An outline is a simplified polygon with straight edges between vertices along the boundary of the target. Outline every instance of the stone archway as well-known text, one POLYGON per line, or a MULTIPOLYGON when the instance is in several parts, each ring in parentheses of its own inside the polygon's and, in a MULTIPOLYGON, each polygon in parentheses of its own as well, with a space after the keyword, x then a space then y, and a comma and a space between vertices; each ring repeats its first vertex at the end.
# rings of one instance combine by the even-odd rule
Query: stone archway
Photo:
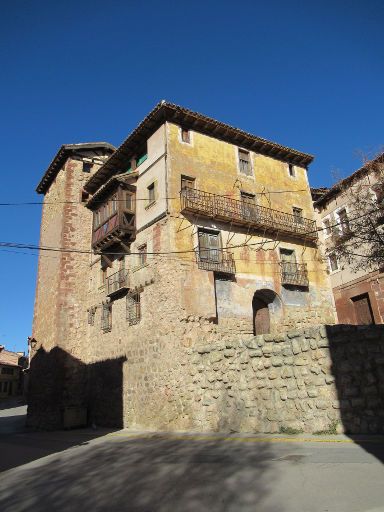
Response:
POLYGON ((276 322, 276 318, 272 318, 272 315, 275 316, 281 311, 282 304, 280 299, 274 291, 267 289, 262 289, 255 292, 252 302, 253 318, 253 329, 254 335, 270 333, 273 326, 276 322))

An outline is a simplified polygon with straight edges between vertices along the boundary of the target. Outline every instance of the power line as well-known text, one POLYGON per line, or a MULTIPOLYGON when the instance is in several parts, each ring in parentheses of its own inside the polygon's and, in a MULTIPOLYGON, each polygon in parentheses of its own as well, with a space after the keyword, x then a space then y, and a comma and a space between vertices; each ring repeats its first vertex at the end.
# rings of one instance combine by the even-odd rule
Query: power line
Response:
MULTIPOLYGON (((38 201, 20 202, 16 202, 0 203, 0 206, 29 206, 34 205, 57 204, 76 204, 85 205, 86 201, 71 201, 67 200, 65 201, 38 201)), ((263 195, 288 193, 307 192, 309 191, 306 189, 300 189, 296 190, 280 190, 274 191, 254 192, 253 195, 263 195)), ((175 200, 180 199, 180 196, 176 196, 174 197, 171 196, 167 197, 160 197, 156 200, 175 200)), ((232 199, 241 201, 229 195, 219 195, 219 197, 232 199)), ((101 200, 99 201, 93 201, 94 204, 105 204, 107 200, 101 200)), ((148 198, 135 198, 134 201, 144 201, 148 202, 148 198)), ((125 199, 115 199, 116 202, 125 202, 125 199)))
MULTIPOLYGON (((70 248, 40 246, 32 244, 28 244, 11 242, 0 242, 0 247, 25 249, 46 251, 61 252, 85 254, 91 254, 102 255, 104 252, 95 252, 91 250, 70 248)), ((273 239, 265 241, 243 244, 234 245, 223 248, 218 248, 217 251, 225 251, 229 249, 241 248, 246 246, 251 247, 260 245, 264 245, 267 243, 276 243, 277 239, 273 239)), ((195 253, 194 249, 191 250, 173 251, 147 252, 148 255, 186 254, 189 253, 195 253)), ((341 221, 325 228, 319 228, 315 230, 301 233, 304 236, 345 224, 345 222, 341 221)), ((105 252, 105 254, 114 255, 126 255, 126 252, 105 252)), ((356 220, 374 212, 368 212, 350 220, 356 220)), ((139 252, 131 252, 132 255, 139 255, 139 252)), ((277 237, 280 231, 276 228, 277 237)))

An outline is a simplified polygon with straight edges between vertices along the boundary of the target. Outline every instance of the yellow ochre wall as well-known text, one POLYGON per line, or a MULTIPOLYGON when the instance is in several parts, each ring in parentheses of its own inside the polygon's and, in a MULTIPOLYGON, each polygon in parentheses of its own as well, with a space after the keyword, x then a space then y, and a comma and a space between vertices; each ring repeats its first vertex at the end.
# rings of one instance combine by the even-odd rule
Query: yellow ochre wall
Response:
MULTIPOLYGON (((322 257, 317 247, 301 239, 281 236, 273 241, 268 234, 240 228, 231 229, 230 224, 189 214, 187 220, 180 212, 179 194, 182 174, 194 178, 196 189, 240 199, 240 191, 256 194, 256 204, 292 214, 292 207, 302 208, 304 217, 314 220, 314 214, 306 169, 295 165, 295 177, 289 176, 288 163, 250 151, 253 173, 250 177, 240 173, 238 166, 238 146, 195 132, 191 132, 191 144, 182 143, 179 126, 167 122, 168 176, 168 193, 171 198, 169 207, 173 226, 170 230, 172 251, 189 251, 198 246, 197 227, 205 227, 220 230, 223 248, 245 244, 249 247, 239 247, 232 250, 236 263, 236 283, 223 283, 226 306, 222 309, 222 316, 236 316, 246 319, 252 316, 252 298, 255 291, 266 288, 274 290, 281 298, 285 308, 285 318, 289 309, 301 309, 293 316, 308 323, 334 322, 334 316, 329 279, 322 257), (279 248, 295 249, 297 263, 307 263, 309 282, 309 291, 287 291, 281 286, 279 260, 279 248), (257 244, 266 241, 262 249, 257 244), (276 191, 285 193, 272 193, 276 191)), ((208 273, 193 265, 193 275, 188 278, 195 284, 195 291, 199 290, 195 300, 191 299, 193 285, 189 282, 187 302, 194 303, 195 310, 199 311, 200 294, 204 293, 201 284, 202 273, 208 273)), ((193 253, 185 253, 180 258, 196 261, 193 253)), ((294 318, 287 321, 289 328, 297 323, 294 318)))

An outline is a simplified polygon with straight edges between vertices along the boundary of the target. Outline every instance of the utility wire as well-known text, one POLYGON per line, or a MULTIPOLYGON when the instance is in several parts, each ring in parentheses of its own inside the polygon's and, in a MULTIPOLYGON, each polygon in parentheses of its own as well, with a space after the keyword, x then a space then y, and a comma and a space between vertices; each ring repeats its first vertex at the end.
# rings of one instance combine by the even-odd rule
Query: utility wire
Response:
MULTIPOLYGON (((28 202, 16 202, 0 203, 0 206, 28 206, 33 205, 56 204, 76 204, 85 205, 86 201, 32 201, 28 202)), ((281 194, 284 193, 309 192, 307 189, 300 189, 296 190, 282 190, 272 191, 258 192, 254 192, 253 195, 281 194)), ((176 197, 169 196, 171 197, 160 197, 156 200, 173 200, 180 199, 180 196, 174 196, 176 197)), ((236 199, 229 195, 219 195, 219 197, 234 199, 234 200, 241 201, 240 199, 236 199)), ((148 198, 135 198, 134 201, 147 201, 148 203, 148 198)), ((93 203, 98 204, 98 203, 105 204, 107 200, 101 200, 99 201, 93 201, 93 203)), ((116 199, 115 202, 125 202, 125 199, 116 199)))
MULTIPOLYGON (((0 247, 25 249, 47 251, 73 253, 102 255, 104 252, 95 252, 91 250, 69 248, 42 246, 31 244, 27 244, 11 242, 0 242, 0 247)), ((251 243, 234 245, 223 248, 215 249, 218 251, 225 251, 232 249, 246 247, 251 247, 260 245, 264 245, 267 243, 276 243, 276 240, 270 239, 272 240, 251 243)), ((185 254, 194 253, 194 249, 191 250, 173 251, 147 252, 148 255, 185 254)), ((339 226, 345 224, 345 221, 341 221, 325 228, 319 228, 315 230, 301 233, 303 236, 339 226)), ((113 255, 126 255, 126 252, 106 252, 106 254, 113 255)), ((349 220, 356 220, 374 212, 369 212, 349 220)), ((137 255, 142 254, 139 252, 132 252, 128 254, 137 255)), ((277 233, 280 230, 276 229, 277 233)))

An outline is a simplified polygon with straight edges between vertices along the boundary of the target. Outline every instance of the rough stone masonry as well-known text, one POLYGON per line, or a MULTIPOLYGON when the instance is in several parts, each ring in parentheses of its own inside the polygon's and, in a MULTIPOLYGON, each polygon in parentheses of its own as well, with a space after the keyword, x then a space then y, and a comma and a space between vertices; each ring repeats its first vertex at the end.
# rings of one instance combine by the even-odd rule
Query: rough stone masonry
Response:
MULTIPOLYGON (((171 429, 186 428, 204 431, 281 432, 291 429, 307 432, 330 431, 352 433, 384 433, 384 326, 363 326, 337 325, 311 327, 301 331, 292 331, 285 334, 267 334, 245 339, 218 341, 185 349, 183 358, 164 372, 154 373, 135 383, 135 392, 129 395, 133 400, 126 406, 131 408, 131 420, 134 425, 154 429, 171 429), (150 403, 148 389, 168 390, 167 394, 157 392, 156 414, 145 406, 150 403), (142 399, 136 401, 138 394, 142 399)), ((133 366, 141 366, 146 356, 142 354, 141 361, 130 361, 133 366)))

